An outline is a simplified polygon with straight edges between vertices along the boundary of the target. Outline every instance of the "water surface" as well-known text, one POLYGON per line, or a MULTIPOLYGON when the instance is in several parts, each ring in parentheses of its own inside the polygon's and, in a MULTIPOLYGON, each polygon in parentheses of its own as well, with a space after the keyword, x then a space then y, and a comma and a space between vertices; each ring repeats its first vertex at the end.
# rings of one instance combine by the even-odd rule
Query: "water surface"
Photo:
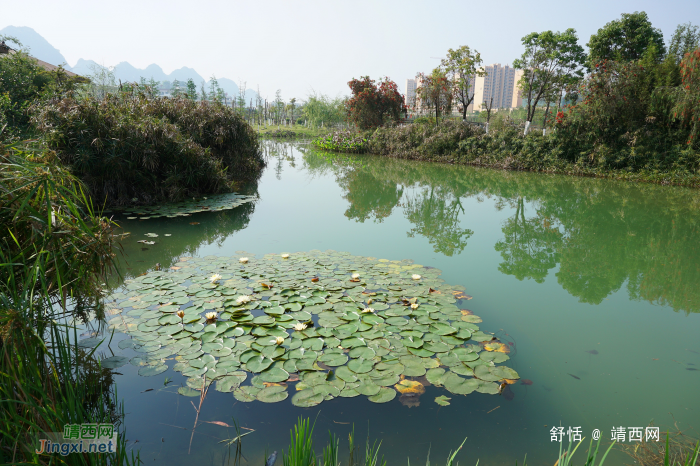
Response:
MULTIPOLYGON (((248 464, 263 464, 265 452, 280 451, 288 447, 289 431, 298 416, 315 418, 317 450, 326 444, 329 429, 341 438, 341 460, 345 464, 346 439, 354 424, 357 439, 378 439, 390 465, 424 462, 430 448, 431 461, 441 461, 468 437, 457 459, 463 464, 513 464, 527 453, 529 464, 552 465, 559 448, 549 440, 552 426, 580 426, 587 439, 596 427, 609 443, 612 427, 673 426, 697 429, 700 416, 700 252, 698 248, 700 192, 689 189, 396 160, 384 158, 322 154, 302 144, 267 143, 268 167, 259 182, 244 189, 245 194, 257 194, 260 200, 223 212, 204 212, 185 217, 136 221, 116 217, 130 235, 123 243, 126 259, 121 272, 128 278, 154 269, 156 262, 166 269, 183 256, 231 255, 240 250, 261 254, 330 249, 394 260, 407 259, 441 269, 446 283, 465 286, 472 299, 458 303, 484 319, 480 327, 512 345, 510 366, 532 385, 513 384, 511 397, 478 394, 455 396, 441 388, 429 387, 417 405, 405 406, 397 399, 378 406, 363 397, 333 400, 305 410, 292 406, 289 399, 277 404, 239 403, 230 395, 210 390, 202 406, 196 433, 191 437, 198 400, 175 394, 185 378, 172 370, 155 377, 139 377, 131 364, 117 370, 116 385, 128 411, 125 419, 130 448, 139 449, 145 464, 221 464, 227 462, 227 449, 217 442, 234 436, 234 430, 202 421, 236 422, 255 431, 245 437, 243 453, 248 464), (146 246, 135 242, 149 232, 160 234, 156 245, 146 246), (450 407, 438 407, 433 398, 444 394, 452 398, 450 407), (173 383, 163 386, 164 377, 172 377, 173 383)), ((610 456, 605 464, 620 464, 628 458, 621 454, 610 456)), ((116 354, 133 354, 117 349, 118 334, 111 345, 116 354)))

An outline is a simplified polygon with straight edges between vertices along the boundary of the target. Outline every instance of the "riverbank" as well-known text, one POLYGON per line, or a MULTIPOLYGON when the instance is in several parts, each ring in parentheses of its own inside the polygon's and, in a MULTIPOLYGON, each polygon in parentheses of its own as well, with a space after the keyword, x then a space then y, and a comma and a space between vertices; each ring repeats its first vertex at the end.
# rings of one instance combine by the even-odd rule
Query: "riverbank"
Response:
POLYGON ((260 137, 268 139, 312 139, 322 137, 327 135, 333 133, 334 129, 315 127, 308 127, 300 125, 286 126, 279 125, 281 126, 253 126, 253 127, 260 137))
POLYGON ((535 131, 524 136, 519 128, 508 127, 494 128, 487 134, 481 126, 447 120, 440 125, 428 124, 415 124, 397 127, 386 127, 362 133, 339 132, 314 140, 313 144, 321 149, 342 152, 354 141, 361 139, 366 140, 362 151, 354 151, 395 158, 477 166, 508 170, 527 171, 603 178, 700 188, 700 152, 692 146, 679 143, 663 146, 655 145, 653 139, 622 147, 613 147, 603 144, 576 144, 565 131, 551 131, 547 136, 535 131))

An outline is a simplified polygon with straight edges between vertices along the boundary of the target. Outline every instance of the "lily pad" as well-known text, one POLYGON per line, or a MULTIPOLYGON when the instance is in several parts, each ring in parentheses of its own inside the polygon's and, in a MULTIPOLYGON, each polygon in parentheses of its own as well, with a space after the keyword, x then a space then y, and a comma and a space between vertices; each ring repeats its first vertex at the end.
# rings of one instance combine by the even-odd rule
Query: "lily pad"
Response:
POLYGON ((374 403, 384 403, 388 402, 392 400, 396 397, 396 391, 391 388, 381 387, 377 394, 368 397, 368 400, 374 403))
POLYGON ((446 395, 443 395, 436 397, 435 400, 436 403, 441 406, 446 406, 450 405, 449 400, 451 400, 451 398, 444 396, 446 395))
POLYGON ((123 366, 128 363, 130 358, 122 356, 114 356, 101 360, 100 363, 103 368, 112 369, 118 368, 123 366))
POLYGON ((269 386, 259 391, 256 396, 258 400, 267 403, 272 403, 282 401, 288 397, 288 393, 285 386, 269 386))
POLYGON ((139 376, 154 376, 160 374, 164 372, 168 369, 168 366, 163 364, 164 365, 152 366, 145 366, 140 368, 138 372, 139 376))
POLYGON ((292 404, 299 407, 311 407, 315 406, 319 404, 324 400, 324 394, 314 392, 313 388, 309 388, 298 392, 292 397, 292 404))

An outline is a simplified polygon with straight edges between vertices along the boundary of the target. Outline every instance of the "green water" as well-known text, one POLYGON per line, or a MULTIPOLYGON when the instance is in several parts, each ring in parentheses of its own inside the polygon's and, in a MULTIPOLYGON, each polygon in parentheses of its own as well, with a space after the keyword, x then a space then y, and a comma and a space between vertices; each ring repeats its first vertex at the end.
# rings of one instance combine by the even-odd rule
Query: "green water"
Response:
MULTIPOLYGON (((675 419, 682 428, 700 427, 700 251, 698 247, 700 192, 687 189, 423 163, 359 156, 322 155, 304 145, 268 144, 268 167, 257 185, 246 187, 245 194, 257 194, 260 200, 229 211, 201 213, 186 217, 132 221, 116 217, 130 236, 123 241, 126 262, 121 270, 126 278, 152 270, 156 263, 167 269, 181 256, 232 255, 239 250, 261 254, 330 249, 394 260, 407 259, 441 269, 446 283, 465 286, 472 299, 460 304, 484 319, 480 327, 511 343, 511 366, 533 385, 513 384, 510 397, 479 394, 460 396, 432 386, 420 397, 418 406, 404 406, 398 399, 377 406, 364 398, 336 399, 308 409, 295 408, 288 400, 274 404, 237 402, 231 395, 211 390, 201 407, 200 424, 192 435, 198 399, 179 396, 175 391, 185 378, 172 370, 155 377, 139 377, 131 364, 120 368, 116 380, 120 397, 124 397, 130 449, 139 449, 145 464, 225 464, 228 450, 217 442, 234 436, 234 430, 202 421, 236 422, 254 431, 243 440, 246 464, 263 464, 265 452, 282 451, 289 444, 289 431, 298 416, 317 418, 315 438, 319 454, 331 430, 341 438, 341 461, 346 464, 345 442, 354 423, 357 439, 379 439, 390 464, 423 463, 430 448, 432 462, 441 461, 468 436, 458 459, 461 464, 513 464, 527 453, 529 464, 552 465, 556 459, 559 445, 550 441, 551 426, 580 426, 588 441, 594 428, 602 430, 603 443, 609 443, 612 427, 672 426, 675 419), (149 232, 160 234, 156 245, 148 246, 135 242, 149 232), (450 406, 440 408, 433 399, 444 394, 452 398, 450 406), (172 377, 173 383, 164 389, 163 378, 172 377)), ((628 457, 613 453, 605 464, 621 464, 628 457)), ((111 345, 116 354, 134 355, 115 346, 124 335, 116 335, 111 345)))

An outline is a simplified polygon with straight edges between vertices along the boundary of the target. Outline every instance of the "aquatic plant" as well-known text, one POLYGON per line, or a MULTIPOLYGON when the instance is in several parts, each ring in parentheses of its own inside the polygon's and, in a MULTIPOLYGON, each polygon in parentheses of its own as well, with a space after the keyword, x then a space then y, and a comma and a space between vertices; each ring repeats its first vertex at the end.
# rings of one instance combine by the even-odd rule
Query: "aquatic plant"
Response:
POLYGON ((107 95, 104 99, 56 97, 35 108, 32 121, 49 147, 56 150, 59 157, 86 186, 92 198, 111 205, 154 204, 160 202, 172 202, 208 194, 230 192, 235 190, 236 183, 258 179, 265 164, 260 151, 257 133, 233 109, 216 103, 194 101, 186 98, 150 98, 142 92, 134 91, 107 95))
POLYGON ((367 396, 371 402, 386 403, 396 398, 395 385, 405 378, 425 376, 429 382, 461 396, 474 392, 499 394, 499 381, 519 379, 517 372, 500 364, 508 360, 508 346, 498 346, 493 335, 479 331, 480 318, 456 307, 454 294, 463 291, 463 287, 446 285, 438 278, 441 271, 405 261, 390 261, 335 252, 296 252, 286 259, 276 253, 253 259, 242 269, 237 257, 186 258, 177 263, 174 270, 154 271, 126 282, 124 291, 111 295, 118 316, 109 323, 112 328, 129 333, 133 338, 122 343, 140 351, 131 361, 144 377, 167 371, 163 358, 176 354, 175 370, 188 377, 187 384, 193 389, 201 385, 203 376, 216 383, 217 391, 232 392, 237 401, 279 402, 289 397, 285 382, 297 383, 291 402, 298 407, 310 407, 335 397, 367 396), (210 308, 220 313, 217 323, 205 321, 210 308), (220 284, 214 286, 209 279, 212 273, 221 274, 220 284), (363 277, 362 284, 351 279, 355 272, 363 277), (372 308, 365 308, 362 302, 371 297, 372 308), (411 277, 418 271, 423 278, 418 282, 411 277), (184 320, 175 314, 184 311, 184 320))

